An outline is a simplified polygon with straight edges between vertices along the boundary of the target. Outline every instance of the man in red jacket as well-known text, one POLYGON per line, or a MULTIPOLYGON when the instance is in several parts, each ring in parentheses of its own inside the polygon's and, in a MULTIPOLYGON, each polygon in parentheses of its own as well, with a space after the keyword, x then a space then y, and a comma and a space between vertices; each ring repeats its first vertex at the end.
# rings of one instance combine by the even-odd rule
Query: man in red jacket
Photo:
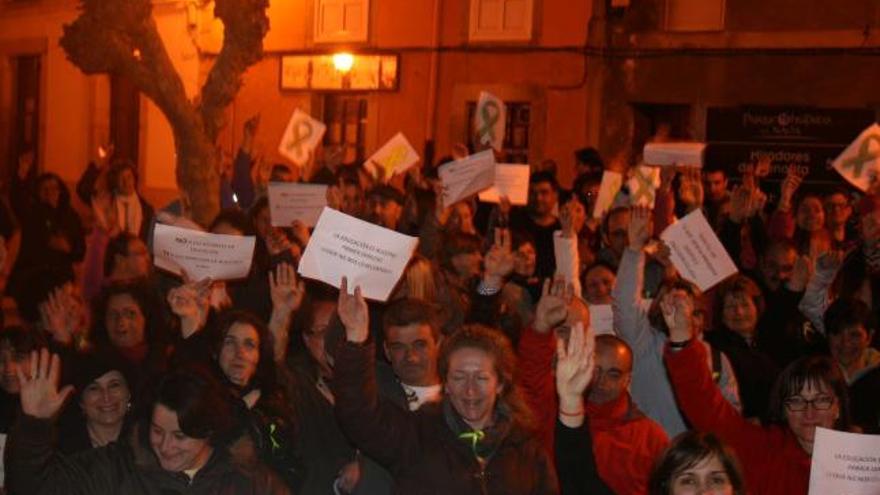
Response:
MULTIPOLYGON (((654 460, 668 444, 668 439, 662 427, 639 411, 628 392, 633 360, 632 352, 627 344, 615 336, 604 335, 596 337, 596 349, 594 378, 587 392, 586 411, 593 440, 593 448, 600 477, 617 495, 646 494, 648 477, 654 460)), ((539 421, 539 429, 547 447, 553 452, 556 414, 576 414, 580 411, 558 411, 552 367, 556 333, 563 334, 576 323, 589 324, 589 309, 583 301, 570 295, 558 283, 552 288, 546 287, 537 307, 534 325, 524 332, 519 343, 520 377, 531 405, 539 421)))

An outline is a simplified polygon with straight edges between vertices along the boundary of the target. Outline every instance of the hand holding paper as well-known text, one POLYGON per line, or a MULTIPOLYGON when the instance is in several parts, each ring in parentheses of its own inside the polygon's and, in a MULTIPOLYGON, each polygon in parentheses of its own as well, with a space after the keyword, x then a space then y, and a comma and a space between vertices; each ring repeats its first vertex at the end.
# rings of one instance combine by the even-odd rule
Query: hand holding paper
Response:
POLYGON ((492 203, 499 203, 502 196, 509 198, 511 204, 516 205, 526 205, 528 201, 528 193, 530 173, 530 166, 527 164, 496 164, 494 185, 488 189, 479 194, 480 201, 492 203))
POLYGON ((660 237, 669 247, 671 251, 671 259, 673 264, 682 277, 694 283, 704 292, 738 271, 735 264, 706 220, 701 210, 697 209, 667 228, 660 237))
POLYGON ((704 152, 706 147, 706 143, 692 142, 651 142, 645 144, 643 151, 643 156, 645 164, 653 166, 671 166, 675 165, 702 168, 704 152))
POLYGON ((449 162, 440 166, 438 172, 443 188, 443 205, 449 206, 460 200, 491 187, 495 182, 496 169, 493 150, 489 149, 472 155, 464 159, 449 162))
POLYGON ((194 280, 209 278, 216 280, 227 280, 243 278, 249 274, 255 245, 255 237, 214 234, 161 224, 155 224, 153 245, 154 263, 158 267, 178 275, 186 273, 194 280))

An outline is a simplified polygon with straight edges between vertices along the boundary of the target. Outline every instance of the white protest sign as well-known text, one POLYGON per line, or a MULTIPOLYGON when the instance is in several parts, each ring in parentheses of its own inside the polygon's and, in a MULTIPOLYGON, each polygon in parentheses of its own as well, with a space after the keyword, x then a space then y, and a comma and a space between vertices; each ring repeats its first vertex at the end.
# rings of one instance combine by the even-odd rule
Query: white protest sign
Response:
POLYGON ((489 145, 496 150, 501 150, 502 148, 505 135, 506 115, 506 108, 502 100, 488 92, 482 91, 479 96, 474 115, 474 124, 479 142, 485 145, 489 145))
POLYGON ((618 172, 606 170, 603 174, 593 212, 593 218, 601 219, 611 207, 617 194, 621 188, 623 183, 623 175, 618 172))
POLYGON ((526 205, 528 201, 528 195, 530 172, 530 165, 526 164, 505 164, 496 164, 494 185, 488 189, 479 194, 480 201, 492 203, 500 203, 500 196, 507 196, 512 205, 526 205))
POLYGON ((215 280, 232 280, 246 277, 250 271, 254 250, 255 236, 243 236, 214 234, 157 223, 154 230, 153 245, 154 264, 158 267, 180 276, 184 270, 193 281, 208 278, 215 280))
POLYGON ((597 335, 601 335, 605 334, 614 335, 616 334, 614 330, 612 304, 591 305, 589 305, 590 317, 590 326, 597 335))
POLYGON ((656 189, 660 187, 660 169, 656 167, 649 167, 644 165, 640 165, 634 169, 632 175, 627 183, 630 194, 630 204, 634 206, 646 206, 653 209, 655 198, 656 189))
POLYGON ((313 151, 322 138, 326 129, 326 125, 299 109, 296 109, 287 125, 278 148, 278 152, 296 164, 301 166, 307 163, 313 151))
POLYGON ((671 225, 659 236, 669 247, 671 251, 671 261, 681 276, 694 283, 704 292, 731 275, 737 273, 737 268, 704 216, 701 210, 697 209, 671 225))
POLYGON ((868 191, 880 176, 880 125, 874 123, 860 134, 834 161, 832 165, 846 180, 863 191, 868 191))
POLYGON ((418 154, 403 134, 399 132, 387 142, 368 159, 365 163, 368 170, 374 178, 383 177, 386 181, 396 174, 402 173, 418 162, 420 158, 418 154), (383 171, 380 175, 380 169, 383 171))
POLYGON ((880 491, 880 436, 844 432, 821 428, 816 428, 813 449, 810 476, 809 495, 877 495, 880 491))
POLYGON ((343 276, 347 277, 350 289, 360 285, 365 298, 381 301, 386 301, 407 265, 418 243, 417 238, 404 235, 328 208, 324 208, 300 262, 298 272, 305 277, 318 280, 339 288, 343 276))
POLYGON ((328 186, 324 185, 280 182, 270 182, 268 186, 268 194, 271 222, 272 226, 289 227, 294 220, 299 220, 309 227, 314 227, 321 214, 323 207, 327 205, 327 194, 328 186))
POLYGON ((647 164, 653 166, 668 166, 673 165, 703 167, 703 160, 706 144, 698 142, 652 142, 645 144, 643 151, 643 161, 647 164))
POLYGON ((443 186, 443 205, 449 206, 460 200, 489 188, 494 185, 496 171, 494 153, 490 148, 463 159, 449 162, 440 166, 438 170, 438 175, 443 186))

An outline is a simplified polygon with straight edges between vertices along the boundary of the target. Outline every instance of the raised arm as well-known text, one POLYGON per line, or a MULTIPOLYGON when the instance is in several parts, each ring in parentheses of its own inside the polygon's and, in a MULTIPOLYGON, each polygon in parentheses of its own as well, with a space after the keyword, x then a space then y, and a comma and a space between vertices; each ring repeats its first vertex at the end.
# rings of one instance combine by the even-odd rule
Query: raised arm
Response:
POLYGON ((373 343, 369 339, 369 317, 367 304, 361 294, 360 287, 355 288, 354 294, 348 294, 347 278, 342 279, 337 310, 345 331, 345 338, 335 350, 334 376, 331 384, 335 399, 334 411, 343 430, 357 447, 391 470, 413 458, 421 451, 415 423, 417 417, 380 398, 376 382, 375 369, 375 351, 373 343))
POLYGON ((618 268, 616 283, 612 293, 613 300, 612 305, 615 330, 630 346, 637 357, 653 348, 651 329, 642 301, 642 293, 644 280, 645 257, 643 249, 650 235, 650 212, 643 208, 633 208, 629 230, 629 245, 624 252, 618 268))

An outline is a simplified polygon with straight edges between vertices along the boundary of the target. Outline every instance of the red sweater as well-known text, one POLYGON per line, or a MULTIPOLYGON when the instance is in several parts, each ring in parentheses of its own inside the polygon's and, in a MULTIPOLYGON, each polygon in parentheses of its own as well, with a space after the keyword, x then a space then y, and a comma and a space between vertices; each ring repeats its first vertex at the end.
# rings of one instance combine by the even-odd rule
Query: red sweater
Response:
POLYGON ((748 422, 723 398, 704 363, 707 359, 705 346, 690 344, 676 353, 667 347, 665 354, 666 366, 681 409, 696 430, 714 433, 734 450, 743 468, 748 490, 751 495, 793 495, 808 494, 811 459, 788 428, 777 426, 763 427, 748 422))
MULTIPOLYGON (((646 493, 649 474, 655 460, 666 447, 668 443, 667 435, 659 425, 642 414, 632 402, 629 394, 624 393, 617 399, 603 405, 587 404, 587 412, 598 472, 603 481, 618 495, 638 495, 646 493)), ((519 344, 519 362, 520 381, 526 391, 528 400, 538 420, 540 436, 552 454, 554 447, 554 435, 558 405, 555 388, 555 382, 551 368, 555 347, 553 333, 540 334, 529 328, 521 336, 519 344)))

